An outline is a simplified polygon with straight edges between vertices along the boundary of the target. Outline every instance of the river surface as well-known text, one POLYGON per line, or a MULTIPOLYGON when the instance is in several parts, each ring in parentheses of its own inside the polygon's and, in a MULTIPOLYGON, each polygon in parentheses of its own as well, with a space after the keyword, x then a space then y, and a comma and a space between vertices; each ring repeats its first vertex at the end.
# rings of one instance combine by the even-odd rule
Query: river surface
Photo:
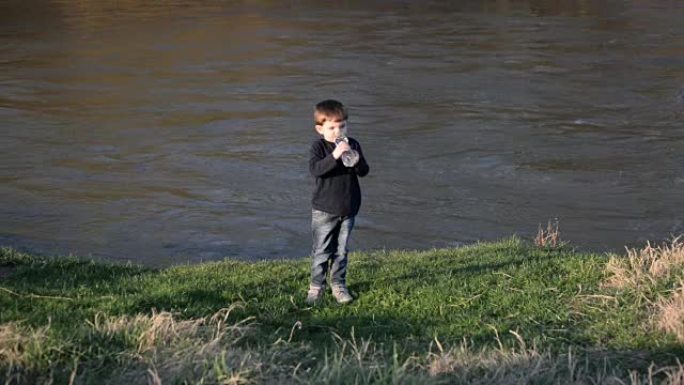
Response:
POLYGON ((350 134, 361 142, 372 172, 361 181, 365 199, 352 236, 352 250, 444 247, 511 236, 533 237, 539 225, 558 219, 563 237, 582 250, 608 251, 684 233, 684 1, 350 1, 335 5, 312 1, 90 1, 6 0, 0 4, 0 244, 46 255, 69 254, 160 265, 231 258, 246 260, 303 257, 310 253, 310 195, 312 180, 308 173, 308 148, 316 137, 312 123, 312 106, 321 99, 338 98, 350 107, 350 134))

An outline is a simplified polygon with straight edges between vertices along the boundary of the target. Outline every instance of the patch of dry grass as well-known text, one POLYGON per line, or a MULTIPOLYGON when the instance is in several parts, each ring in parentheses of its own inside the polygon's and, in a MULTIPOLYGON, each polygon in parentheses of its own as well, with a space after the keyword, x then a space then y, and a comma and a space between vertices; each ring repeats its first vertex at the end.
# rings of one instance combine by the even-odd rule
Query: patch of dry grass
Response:
POLYGON ((19 324, 13 323, 0 325, 0 361, 11 367, 27 366, 30 362, 32 353, 42 343, 46 340, 46 332, 47 328, 42 328, 34 330, 21 328, 19 324))
POLYGON ((251 328, 251 318, 232 324, 226 322, 231 312, 236 306, 217 311, 213 316, 179 321, 171 312, 154 312, 148 316, 97 318, 92 324, 94 333, 115 334, 123 334, 127 340, 135 340, 136 352, 130 355, 131 360, 121 374, 121 380, 126 379, 126 383, 135 384, 141 378, 147 378, 148 383, 167 383, 186 378, 200 378, 209 383, 234 384, 246 383, 259 376, 259 369, 262 365, 258 354, 241 349, 235 345, 251 328))
POLYGON ((107 354, 90 356, 94 353, 79 350, 78 341, 71 341, 63 346, 55 346, 56 341, 48 337, 50 325, 39 329, 22 328, 15 323, 0 325, 0 378, 9 384, 18 383, 53 383, 52 373, 68 371, 69 383, 78 382, 84 374, 78 366, 93 369, 112 359, 120 363, 116 371, 109 380, 102 378, 102 383, 125 383, 129 384, 168 383, 185 378, 199 378, 208 383, 235 384, 246 383, 259 375, 259 369, 262 365, 257 352, 250 352, 235 346, 236 342, 251 329, 251 318, 231 325, 226 322, 234 306, 216 312, 213 316, 186 320, 179 320, 170 312, 157 312, 147 315, 109 317, 99 314, 83 325, 87 339, 95 345, 100 344, 101 350, 111 349, 107 354), (50 352, 73 355, 75 360, 72 368, 54 368, 55 361, 50 352), (117 350, 110 348, 113 341, 123 342, 123 349, 117 350))
POLYGON ((186 320, 177 320, 172 313, 164 311, 160 312, 153 311, 151 315, 144 315, 140 314, 133 317, 126 316, 116 317, 106 317, 100 314, 96 315, 93 321, 88 321, 92 332, 107 337, 111 337, 115 335, 122 335, 124 340, 135 341, 138 355, 154 351, 160 347, 174 345, 182 341, 204 344, 202 350, 225 339, 228 333, 233 341, 246 331, 248 319, 235 325, 227 325, 226 321, 231 312, 236 306, 220 310, 212 316, 186 320))
POLYGON ((518 333, 511 331, 520 342, 517 349, 505 349, 500 345, 500 349, 475 351, 464 342, 460 346, 446 350, 436 339, 437 352, 429 354, 426 361, 426 368, 431 377, 444 379, 453 384, 486 385, 490 384, 503 385, 528 384, 562 384, 585 385, 593 384, 636 385, 649 384, 684 385, 684 366, 680 363, 669 366, 659 366, 653 363, 645 370, 640 371, 631 369, 621 363, 619 358, 610 354, 591 354, 579 355, 570 350, 567 354, 556 355, 539 350, 534 346, 529 347, 518 333))
POLYGON ((39 372, 34 370, 37 366, 44 365, 49 361, 47 357, 65 350, 65 344, 59 341, 50 341, 48 335, 50 326, 36 328, 26 327, 18 323, 12 323, 0 324, 0 383, 7 384, 33 384, 52 383, 52 370, 39 372))
MULTIPOLYGON (((664 243, 659 246, 653 246, 649 241, 644 248, 627 249, 627 255, 622 257, 616 256, 611 257, 606 266, 606 278, 602 285, 604 288, 621 289, 630 289, 637 295, 638 305, 646 319, 642 322, 651 330, 655 330, 671 334, 680 342, 684 342, 684 284, 681 280, 684 275, 684 243, 681 236, 673 238, 669 243, 664 243), (680 277, 679 287, 671 288, 671 280, 680 277), (641 304, 642 297, 646 299, 645 304, 641 304)), ((625 293, 618 293, 615 301, 616 305, 625 293)))
POLYGON ((681 236, 677 236, 667 243, 654 247, 650 242, 644 247, 640 249, 635 248, 631 249, 627 248, 627 256, 612 256, 606 266, 607 279, 604 284, 605 287, 622 289, 623 288, 637 288, 645 286, 653 286, 660 279, 669 278, 670 274, 684 266, 684 243, 681 236))
POLYGON ((384 356, 377 345, 367 340, 344 339, 338 338, 337 350, 333 352, 313 371, 294 375, 294 383, 305 384, 404 384, 516 385, 520 384, 629 385, 655 384, 672 385, 684 385, 684 366, 680 363, 669 365, 646 364, 642 370, 632 369, 632 357, 639 354, 634 352, 626 354, 603 352, 577 354, 573 349, 562 355, 540 350, 535 346, 529 346, 517 332, 509 331, 518 339, 518 347, 506 349, 500 341, 498 349, 477 349, 465 341, 453 347, 445 347, 436 337, 427 355, 412 354, 400 361, 396 353, 391 357, 384 356))
POLYGON ((680 282, 679 288, 674 291, 672 295, 668 298, 663 297, 658 300, 655 305, 655 316, 654 318, 655 324, 658 329, 674 335, 679 342, 684 342, 684 282, 680 282))
POLYGON ((18 323, 9 323, 0 325, 0 364, 11 368, 22 367, 32 367, 38 361, 45 360, 52 352, 64 350, 64 345, 51 342, 49 340, 48 333, 51 326, 36 328, 24 327, 18 323))

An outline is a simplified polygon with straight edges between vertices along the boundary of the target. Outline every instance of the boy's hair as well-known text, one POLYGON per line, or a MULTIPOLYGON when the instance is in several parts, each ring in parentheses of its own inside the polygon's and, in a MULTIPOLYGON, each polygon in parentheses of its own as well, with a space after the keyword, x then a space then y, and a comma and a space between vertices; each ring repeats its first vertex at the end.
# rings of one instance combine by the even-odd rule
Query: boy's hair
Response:
POLYGON ((320 102, 315 106, 314 111, 314 120, 316 125, 321 125, 330 118, 335 118, 343 120, 347 120, 348 116, 348 112, 344 105, 340 102, 336 100, 329 99, 320 102))

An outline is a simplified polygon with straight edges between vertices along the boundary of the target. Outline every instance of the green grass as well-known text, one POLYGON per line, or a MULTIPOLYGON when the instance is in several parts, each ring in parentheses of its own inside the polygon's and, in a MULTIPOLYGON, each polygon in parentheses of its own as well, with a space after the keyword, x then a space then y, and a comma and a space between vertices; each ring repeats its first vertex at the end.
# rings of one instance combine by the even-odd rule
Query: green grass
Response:
MULTIPOLYGON (((477 358, 472 378, 486 378, 488 357, 499 354, 531 360, 568 361, 568 352, 594 358, 583 361, 594 382, 599 372, 629 380, 629 367, 645 373, 652 360, 661 365, 676 364, 675 356, 684 357, 684 345, 671 336, 645 326, 648 310, 635 292, 608 292, 601 288, 607 256, 577 252, 568 247, 542 250, 515 238, 493 243, 484 243, 462 248, 421 251, 391 251, 350 254, 348 285, 356 299, 351 305, 336 305, 328 292, 321 304, 311 308, 304 303, 309 274, 309 259, 255 262, 224 261, 159 269, 92 262, 71 258, 40 259, 5 248, 0 250, 0 327, 11 325, 14 331, 0 332, 0 379, 9 383, 47 382, 52 377, 84 383, 96 383, 110 377, 113 384, 136 372, 147 383, 154 383, 154 370, 160 370, 159 378, 169 383, 215 383, 266 382, 277 378, 303 383, 323 381, 330 383, 410 383, 445 382, 458 383, 457 378, 429 372, 437 357, 452 359, 466 348, 469 359, 477 358), (156 343, 153 357, 140 352, 141 337, 150 323, 133 323, 134 316, 149 316, 163 312, 172 312, 175 321, 206 319, 200 329, 156 343), (212 331, 227 332, 220 340, 223 350, 208 358, 204 349, 189 349, 210 343, 212 331), (117 318, 129 323, 124 331, 99 329, 97 320, 117 318), (236 304, 221 326, 208 321, 211 315, 236 304), (610 358, 612 372, 591 365, 610 358), (171 359, 182 351, 196 358, 171 359), (222 329, 246 320, 239 328, 222 329), (157 369, 148 371, 153 359, 157 369)), ((569 374, 533 379, 528 383, 561 383, 576 374, 569 374)), ((653 292, 654 296, 668 291, 667 286, 653 292)))

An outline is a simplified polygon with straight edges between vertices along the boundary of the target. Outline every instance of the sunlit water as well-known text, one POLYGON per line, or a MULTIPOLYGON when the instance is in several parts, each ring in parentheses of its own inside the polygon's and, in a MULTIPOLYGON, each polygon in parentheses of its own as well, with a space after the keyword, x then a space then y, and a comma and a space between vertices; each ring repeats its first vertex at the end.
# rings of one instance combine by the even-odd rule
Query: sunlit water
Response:
POLYGON ((184 2, 8 0, 0 4, 0 244, 44 254, 71 253, 158 265, 235 257, 253 259, 307 256, 310 250, 310 179, 307 168, 309 144, 315 137, 310 109, 319 99, 338 98, 350 106, 350 134, 361 142, 372 172, 361 181, 365 199, 352 238, 352 249, 441 247, 511 236, 533 237, 539 225, 557 217, 564 238, 581 248, 604 251, 684 232, 684 5, 678 1, 552 1, 432 2, 351 1, 335 7, 318 2, 184 2))

